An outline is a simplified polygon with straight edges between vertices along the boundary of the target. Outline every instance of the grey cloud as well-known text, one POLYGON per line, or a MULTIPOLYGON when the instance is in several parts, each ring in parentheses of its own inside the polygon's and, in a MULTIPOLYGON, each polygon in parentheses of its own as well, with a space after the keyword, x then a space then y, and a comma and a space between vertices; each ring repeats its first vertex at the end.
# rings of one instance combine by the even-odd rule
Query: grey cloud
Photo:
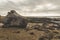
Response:
POLYGON ((6 11, 5 10, 7 11, 12 9, 21 11, 25 13, 25 12, 32 13, 30 12, 34 13, 37 12, 35 13, 45 12, 50 11, 48 12, 52 11, 52 12, 56 11, 60 11, 60 0, 26 0, 23 2, 21 2, 15 3, 9 0, 6 1, 8 2, 3 2, 4 5, 1 5, 0 3, 0 11, 4 11, 2 10, 6 11), (59 7, 55 10, 49 10, 46 8, 45 7, 46 10, 43 9, 42 12, 40 8, 38 11, 38 8, 35 12, 34 9, 35 9, 37 5, 43 5, 45 3, 53 3, 54 5, 58 5, 59 7), (29 11, 27 11, 28 8, 29 11), (25 8, 25 9, 24 10, 24 8, 25 8))
POLYGON ((20 3, 16 4, 11 1, 7 0, 8 1, 4 6, 3 4, 3 8, 7 7, 5 8, 10 9, 17 9, 18 10, 22 8, 23 7, 24 7, 28 8, 29 6, 29 9, 33 10, 36 6, 44 3, 45 2, 49 2, 53 3, 51 2, 58 4, 56 3, 60 3, 59 0, 55 1, 57 0, 27 0, 22 3, 23 2, 18 2, 20 3))

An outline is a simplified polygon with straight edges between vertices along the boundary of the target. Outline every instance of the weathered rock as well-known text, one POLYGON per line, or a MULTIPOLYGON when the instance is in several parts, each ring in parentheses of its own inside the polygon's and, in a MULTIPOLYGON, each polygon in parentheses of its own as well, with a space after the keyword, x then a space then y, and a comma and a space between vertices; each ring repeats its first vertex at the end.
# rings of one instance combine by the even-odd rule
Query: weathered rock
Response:
POLYGON ((16 27, 25 28, 27 25, 27 20, 25 18, 18 14, 17 13, 15 10, 10 10, 12 11, 8 12, 8 14, 4 19, 3 21, 4 27, 16 27))

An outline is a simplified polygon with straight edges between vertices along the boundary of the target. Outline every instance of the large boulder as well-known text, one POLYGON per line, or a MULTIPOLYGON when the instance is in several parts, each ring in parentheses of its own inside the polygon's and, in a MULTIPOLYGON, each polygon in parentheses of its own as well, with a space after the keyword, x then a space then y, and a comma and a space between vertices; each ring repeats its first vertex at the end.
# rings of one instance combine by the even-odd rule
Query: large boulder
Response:
POLYGON ((10 10, 12 11, 8 12, 8 15, 4 18, 3 22, 4 26, 2 27, 16 27, 25 28, 27 25, 27 20, 22 16, 18 14, 17 13, 15 10, 10 10))

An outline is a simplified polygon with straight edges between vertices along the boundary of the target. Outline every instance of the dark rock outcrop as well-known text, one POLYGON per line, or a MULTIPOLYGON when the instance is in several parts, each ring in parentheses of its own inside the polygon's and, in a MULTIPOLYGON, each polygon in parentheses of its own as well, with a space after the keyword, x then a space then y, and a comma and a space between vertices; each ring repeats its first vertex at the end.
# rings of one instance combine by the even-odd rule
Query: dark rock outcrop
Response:
POLYGON ((27 25, 27 20, 22 16, 18 14, 17 13, 15 10, 10 10, 12 11, 8 12, 8 15, 4 18, 3 22, 4 26, 2 27, 16 27, 25 28, 27 25))

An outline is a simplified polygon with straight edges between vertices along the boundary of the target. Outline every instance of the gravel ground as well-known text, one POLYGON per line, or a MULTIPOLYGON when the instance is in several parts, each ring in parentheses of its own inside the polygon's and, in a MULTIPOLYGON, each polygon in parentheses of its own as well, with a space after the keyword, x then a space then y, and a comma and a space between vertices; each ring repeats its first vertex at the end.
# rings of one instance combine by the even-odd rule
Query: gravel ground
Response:
POLYGON ((58 30, 51 30, 48 32, 36 30, 35 29, 29 30, 27 31, 26 29, 14 28, 0 28, 0 40, 60 40, 60 31, 58 30), (49 39, 50 35, 51 37, 53 37, 49 39), (53 36, 51 36, 51 35, 52 35, 53 36))

